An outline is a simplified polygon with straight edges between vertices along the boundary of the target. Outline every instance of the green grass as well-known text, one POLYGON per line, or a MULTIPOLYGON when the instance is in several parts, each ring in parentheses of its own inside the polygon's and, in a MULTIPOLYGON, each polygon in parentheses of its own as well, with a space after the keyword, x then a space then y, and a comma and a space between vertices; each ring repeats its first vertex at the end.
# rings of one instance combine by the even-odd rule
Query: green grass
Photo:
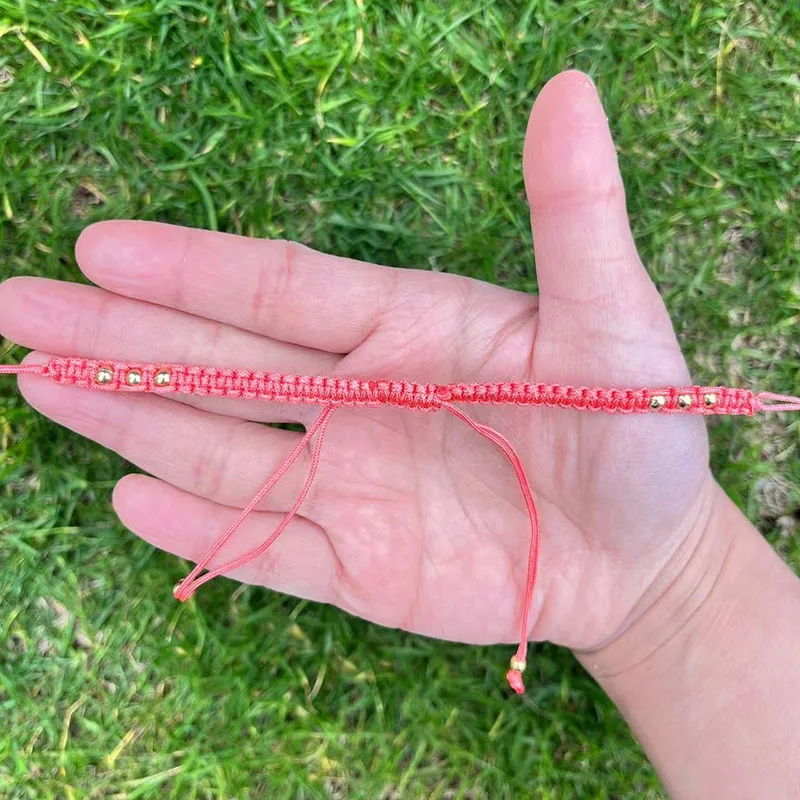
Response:
MULTIPOLYGON (((800 224, 796 215, 800 180, 800 8, 789 2, 477 2, 172 2, 0 0, 0 277, 27 273, 80 280, 72 249, 81 227, 94 220, 129 216, 300 240, 317 248, 384 263, 458 272, 525 289, 536 288, 519 160, 530 102, 547 78, 567 66, 587 70, 598 83, 616 136, 638 245, 667 301, 697 379, 800 392, 800 224)), ((8 380, 0 388, 0 794, 10 798, 302 798, 664 797, 660 784, 614 708, 566 651, 538 646, 525 699, 510 698, 501 682, 507 650, 459 647, 373 627, 338 612, 221 581, 183 607, 169 593, 185 567, 136 540, 115 521, 108 496, 125 463, 33 414, 8 380)), ((796 569, 800 566, 798 424, 776 419, 722 421, 711 428, 715 469, 722 483, 796 569)), ((22 354, 0 346, 3 361, 22 354)))

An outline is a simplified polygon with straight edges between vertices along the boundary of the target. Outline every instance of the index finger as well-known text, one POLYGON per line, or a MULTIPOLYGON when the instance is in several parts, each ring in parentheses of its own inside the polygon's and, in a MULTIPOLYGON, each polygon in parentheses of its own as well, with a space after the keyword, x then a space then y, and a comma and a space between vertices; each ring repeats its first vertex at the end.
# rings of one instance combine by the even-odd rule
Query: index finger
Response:
POLYGON ((296 243, 278 240, 264 240, 152 222, 116 221, 93 224, 82 233, 75 248, 80 269, 95 283, 115 293, 178 309, 291 343, 335 353, 346 353, 356 348, 377 327, 396 286, 407 271, 320 253, 296 243))

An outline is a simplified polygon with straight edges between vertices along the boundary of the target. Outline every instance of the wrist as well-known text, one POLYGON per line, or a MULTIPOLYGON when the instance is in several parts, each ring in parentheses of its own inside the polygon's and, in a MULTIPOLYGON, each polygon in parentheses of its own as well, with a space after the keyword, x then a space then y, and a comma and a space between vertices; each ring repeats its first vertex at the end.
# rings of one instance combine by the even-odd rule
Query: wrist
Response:
POLYGON ((673 573, 649 606, 620 636, 601 648, 576 654, 613 700, 631 726, 674 797, 796 797, 800 786, 800 768, 795 757, 800 747, 800 707, 790 699, 800 694, 800 674, 795 666, 800 655, 800 582, 727 496, 715 485, 707 524, 699 533, 683 568, 673 573))
POLYGON ((625 673, 655 657, 690 626, 699 624, 704 615, 701 613, 715 593, 737 541, 743 535, 741 524, 732 524, 732 513, 744 518, 710 474, 681 530, 674 534, 679 542, 676 548, 612 638, 591 649, 576 650, 575 654, 584 666, 598 681, 625 673))

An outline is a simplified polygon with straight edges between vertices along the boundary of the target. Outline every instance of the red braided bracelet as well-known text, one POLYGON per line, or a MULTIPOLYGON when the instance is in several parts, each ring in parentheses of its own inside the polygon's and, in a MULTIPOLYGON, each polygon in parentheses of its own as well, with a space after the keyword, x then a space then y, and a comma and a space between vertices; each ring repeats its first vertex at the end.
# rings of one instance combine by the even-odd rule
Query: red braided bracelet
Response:
POLYGON ((520 613, 519 644, 506 677, 516 693, 524 692, 522 674, 526 664, 528 620, 536 580, 539 550, 539 525, 534 497, 519 456, 509 441, 499 432, 472 419, 453 403, 540 406, 621 414, 646 413, 712 415, 752 415, 760 411, 800 411, 799 397, 718 386, 700 386, 626 389, 570 386, 519 382, 440 384, 292 375, 260 371, 166 364, 102 361, 78 358, 53 358, 43 365, 0 366, 0 374, 33 374, 52 379, 62 385, 101 391, 193 395, 321 405, 323 410, 292 451, 188 575, 173 591, 177 600, 186 601, 201 585, 262 555, 276 541, 297 514, 310 489, 319 464, 326 429, 335 410, 341 406, 386 406, 427 411, 446 410, 500 448, 514 469, 526 506, 530 528, 526 584, 520 613), (299 457, 315 436, 309 472, 298 497, 268 538, 252 550, 201 574, 250 514, 299 457))

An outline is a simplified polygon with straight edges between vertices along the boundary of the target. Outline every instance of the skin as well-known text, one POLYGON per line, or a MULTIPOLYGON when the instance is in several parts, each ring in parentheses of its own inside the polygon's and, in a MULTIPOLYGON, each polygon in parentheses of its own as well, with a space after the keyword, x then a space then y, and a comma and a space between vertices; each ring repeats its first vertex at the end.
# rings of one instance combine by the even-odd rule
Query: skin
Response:
MULTIPOLYGON (((399 378, 440 383, 515 379, 580 385, 642 386, 692 383, 664 305, 638 257, 627 220, 624 193, 605 113, 587 76, 567 71, 545 85, 531 113, 523 155, 540 294, 536 297, 452 275, 393 269, 322 254, 293 243, 258 240, 158 224, 124 221, 102 223, 86 229, 77 243, 77 261, 94 288, 27 277, 0 285, 0 333, 34 351, 28 360, 43 361, 51 354, 248 367, 298 373, 399 378)), ((799 609, 797 581, 726 499, 709 472, 706 428, 698 417, 619 417, 556 409, 473 408, 474 416, 508 435, 522 455, 539 507, 542 535, 540 573, 531 616, 530 638, 573 648, 628 716, 671 789, 685 798, 720 788, 740 754, 732 745, 722 766, 701 770, 687 785, 682 762, 696 746, 682 729, 679 698, 691 696, 698 680, 715 680, 713 650, 704 669, 678 684, 673 666, 693 643, 713 640, 694 628, 719 603, 720 587, 744 585, 726 577, 743 558, 773 586, 783 586, 799 609), (659 734, 658 717, 676 717, 669 743, 659 734), (736 542, 761 543, 758 558, 736 542)), ((299 518, 265 556, 233 573, 233 578, 339 606, 376 623, 458 641, 486 643, 515 641, 529 540, 523 502, 510 468, 492 446, 449 415, 386 409, 342 409, 331 423, 316 482, 299 518)), ((114 490, 114 506, 125 526, 157 547, 196 561, 300 436, 264 426, 262 422, 310 422, 319 409, 239 401, 111 395, 61 387, 35 376, 19 377, 25 398, 46 416, 122 454, 154 477, 127 475, 114 490)), ((223 554, 228 557, 257 545, 299 492, 303 470, 294 468, 223 554)), ((788 739, 777 735, 764 746, 783 754, 788 739)), ((722 734, 708 714, 705 735, 722 734)))

